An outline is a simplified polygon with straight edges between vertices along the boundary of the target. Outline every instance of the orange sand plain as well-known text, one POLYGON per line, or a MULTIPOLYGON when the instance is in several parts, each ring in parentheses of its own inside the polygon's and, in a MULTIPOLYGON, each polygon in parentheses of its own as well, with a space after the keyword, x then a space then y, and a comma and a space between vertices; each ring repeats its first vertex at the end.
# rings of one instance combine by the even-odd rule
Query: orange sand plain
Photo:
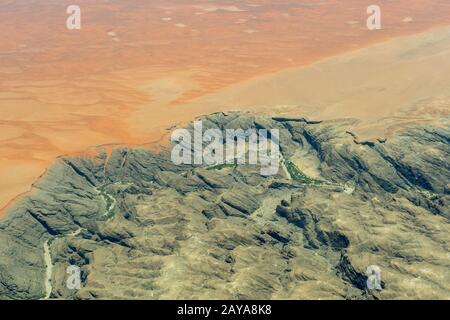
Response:
MULTIPOLYGON (((81 151, 90 146, 105 144, 163 143, 169 128, 191 119, 197 115, 232 108, 250 109, 259 103, 258 98, 270 99, 290 95, 288 80, 285 88, 278 88, 274 81, 268 91, 272 96, 259 95, 258 90, 266 88, 272 74, 276 78, 281 70, 294 69, 342 53, 352 51, 393 38, 417 33, 450 24, 450 3, 446 0, 381 0, 383 29, 369 32, 366 27, 366 8, 374 1, 352 0, 304 0, 202 1, 198 0, 124 1, 105 1, 77 0, 82 10, 82 30, 70 31, 65 28, 66 7, 74 1, 56 0, 3 0, 0 6, 0 153, 0 207, 5 207, 17 196, 29 190, 33 181, 41 175, 57 156, 81 151), (258 86, 259 81, 265 81, 266 85, 258 86)), ((335 105, 335 111, 325 110, 323 117, 338 117, 344 105, 335 105)), ((306 111, 290 103, 287 113, 302 116, 306 111)), ((360 116, 377 118, 377 108, 360 116)), ((308 113, 318 118, 322 116, 320 109, 308 113)), ((320 90, 320 81, 313 81, 314 85, 320 90)), ((310 97, 306 94, 306 101, 318 101, 310 97)), ((305 85, 309 80, 300 77, 305 85)))

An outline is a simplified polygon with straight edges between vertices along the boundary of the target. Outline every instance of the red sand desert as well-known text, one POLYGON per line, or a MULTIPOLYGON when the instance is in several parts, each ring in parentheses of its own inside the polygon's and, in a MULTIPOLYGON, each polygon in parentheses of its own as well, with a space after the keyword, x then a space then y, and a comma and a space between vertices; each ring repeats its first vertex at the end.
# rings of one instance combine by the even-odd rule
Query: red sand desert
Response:
POLYGON ((356 133, 371 138, 388 134, 409 123, 428 121, 448 115, 449 107, 444 77, 449 71, 449 45, 450 4, 448 0, 394 1, 380 0, 376 2, 382 9, 382 30, 368 31, 366 25, 366 9, 373 1, 351 0, 344 1, 292 0, 212 1, 179 0, 149 1, 98 1, 76 0, 82 11, 82 30, 67 30, 65 22, 67 18, 66 8, 75 1, 55 0, 4 0, 0 5, 0 146, 0 207, 4 208, 19 195, 30 190, 31 185, 58 156, 82 151, 91 146, 106 144, 125 144, 162 143, 167 137, 168 129, 201 114, 223 110, 246 109, 320 118, 356 117, 362 121, 356 133), (435 98, 427 103, 434 106, 424 114, 417 103, 422 96, 435 98), (406 104, 414 106, 411 118, 404 118, 406 104), (373 50, 362 49, 378 43, 373 50), (361 100, 372 102, 361 106, 361 100), (432 96, 429 90, 439 90, 432 96))

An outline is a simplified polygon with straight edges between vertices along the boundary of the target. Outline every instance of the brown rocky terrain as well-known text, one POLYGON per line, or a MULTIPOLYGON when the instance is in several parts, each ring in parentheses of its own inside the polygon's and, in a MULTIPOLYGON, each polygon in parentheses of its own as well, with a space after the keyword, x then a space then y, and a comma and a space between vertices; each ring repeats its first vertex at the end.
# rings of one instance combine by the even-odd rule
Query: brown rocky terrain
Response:
POLYGON ((110 152, 100 147, 89 152, 89 156, 61 157, 34 186, 34 191, 17 203, 0 223, 0 299, 70 298, 79 299, 349 299, 450 299, 449 220, 450 184, 450 133, 447 119, 443 128, 424 125, 409 129, 387 140, 372 142, 357 141, 349 129, 353 124, 351 120, 327 121, 309 121, 302 119, 274 118, 238 113, 217 113, 202 119, 207 128, 278 128, 281 132, 280 140, 283 166, 275 176, 262 177, 257 166, 245 165, 210 167, 176 166, 170 161, 169 148, 156 153, 144 148, 117 148, 110 152), (82 288, 77 291, 66 289, 67 265, 78 265, 82 271, 82 288), (382 291, 368 291, 366 269, 371 265, 380 266, 382 273, 382 291))

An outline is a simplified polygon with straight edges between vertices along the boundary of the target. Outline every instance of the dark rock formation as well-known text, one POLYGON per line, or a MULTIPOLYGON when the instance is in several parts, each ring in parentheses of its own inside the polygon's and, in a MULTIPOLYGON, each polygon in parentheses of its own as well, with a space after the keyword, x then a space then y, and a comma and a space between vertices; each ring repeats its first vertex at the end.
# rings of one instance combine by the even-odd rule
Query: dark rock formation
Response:
POLYGON ((99 147, 97 157, 70 157, 58 159, 43 178, 35 184, 32 192, 11 209, 0 223, 0 299, 72 298, 77 299, 118 298, 133 299, 196 298, 255 299, 293 299, 450 298, 449 223, 450 131, 441 128, 423 127, 413 129, 381 142, 355 143, 346 121, 312 122, 302 119, 268 118, 249 114, 219 113, 204 118, 204 128, 277 128, 281 130, 280 144, 284 159, 297 163, 298 169, 315 173, 314 180, 293 181, 281 167, 278 175, 263 177, 256 166, 244 165, 211 168, 172 164, 169 149, 156 154, 142 148, 117 148, 109 155, 99 147), (382 270, 383 290, 375 294, 366 288, 366 268, 377 264, 382 270), (74 264, 81 268, 82 289, 73 291, 66 287, 66 267, 74 264))

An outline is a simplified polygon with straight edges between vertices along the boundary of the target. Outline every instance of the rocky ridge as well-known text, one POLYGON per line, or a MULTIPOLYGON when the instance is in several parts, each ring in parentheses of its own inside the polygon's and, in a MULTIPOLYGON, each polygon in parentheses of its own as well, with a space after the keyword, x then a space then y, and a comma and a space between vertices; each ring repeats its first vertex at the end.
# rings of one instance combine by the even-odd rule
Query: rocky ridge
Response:
POLYGON ((217 113, 203 118, 204 128, 279 128, 284 165, 276 176, 262 177, 257 166, 245 165, 218 167, 175 165, 170 161, 170 149, 157 154, 142 148, 118 148, 109 153, 98 147, 96 157, 61 157, 33 187, 33 192, 12 208, 0 223, 0 299, 115 299, 403 299, 450 299, 449 219, 450 185, 450 130, 424 126, 406 131, 387 141, 360 144, 351 133, 351 120, 309 122, 305 119, 272 118, 240 113, 217 113), (381 267, 383 291, 371 291, 366 288, 366 270, 371 264, 381 267), (66 288, 66 267, 74 264, 81 268, 82 289, 76 291, 66 288))

